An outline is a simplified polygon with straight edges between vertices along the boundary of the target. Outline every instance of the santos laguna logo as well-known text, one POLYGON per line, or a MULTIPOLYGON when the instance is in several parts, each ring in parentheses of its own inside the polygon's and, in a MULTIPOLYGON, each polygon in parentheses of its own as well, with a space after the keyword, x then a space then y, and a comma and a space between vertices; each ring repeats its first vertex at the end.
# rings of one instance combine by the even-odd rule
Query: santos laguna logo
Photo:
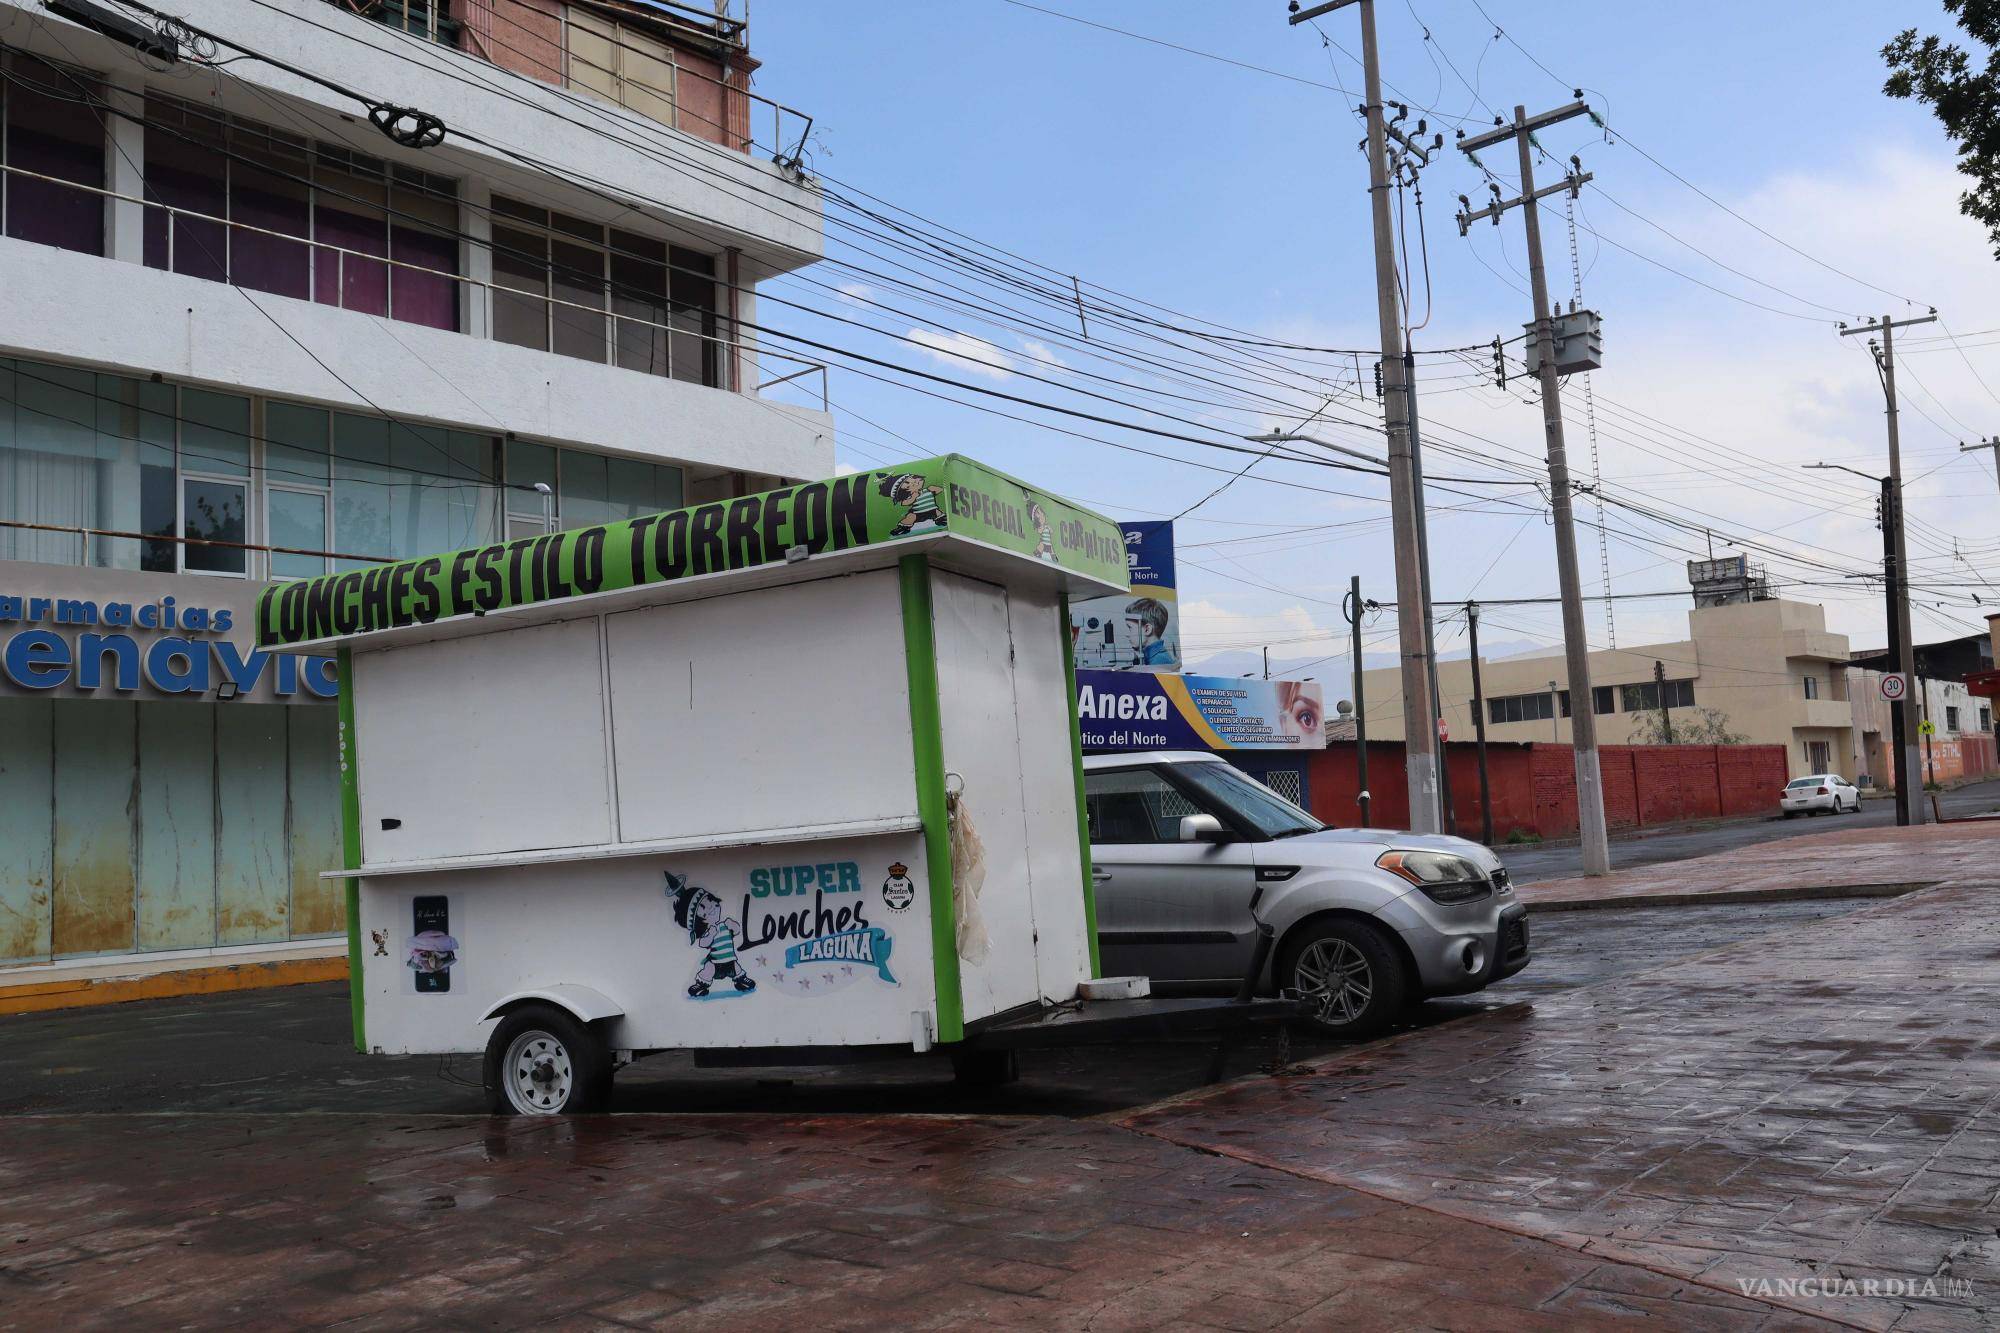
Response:
POLYGON ((144 690, 160 694, 242 696, 268 685, 271 695, 333 699, 337 693, 333 658, 267 654, 227 638, 236 618, 230 609, 179 604, 174 596, 141 602, 0 594, 0 670, 8 684, 23 690, 132 693, 144 690))

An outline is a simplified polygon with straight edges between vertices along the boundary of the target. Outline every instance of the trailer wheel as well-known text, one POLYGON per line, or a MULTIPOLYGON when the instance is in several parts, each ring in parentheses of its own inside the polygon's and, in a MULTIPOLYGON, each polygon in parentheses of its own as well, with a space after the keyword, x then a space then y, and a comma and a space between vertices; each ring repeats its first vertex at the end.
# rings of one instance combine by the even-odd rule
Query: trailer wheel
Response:
POLYGON ((612 1081, 612 1057, 599 1036, 569 1013, 552 1005, 526 1004, 508 1013, 496 1027, 485 1052, 483 1079, 491 1111, 496 1114, 551 1115, 601 1112, 607 1108, 612 1081))
POLYGON ((973 1088, 992 1088, 1016 1082, 1020 1076, 1016 1052, 1009 1050, 964 1050, 952 1052, 951 1059, 955 1081, 961 1086, 973 1088))

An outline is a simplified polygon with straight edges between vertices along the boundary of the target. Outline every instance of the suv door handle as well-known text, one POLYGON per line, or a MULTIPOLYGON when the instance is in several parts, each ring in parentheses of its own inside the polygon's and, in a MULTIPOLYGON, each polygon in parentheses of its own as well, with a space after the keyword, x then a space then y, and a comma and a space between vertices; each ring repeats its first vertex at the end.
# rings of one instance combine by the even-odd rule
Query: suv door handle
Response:
POLYGON ((1093 868, 1092 875, 1093 881, 1097 883, 1102 883, 1108 881, 1113 877, 1111 872, 1100 868, 1093 868))

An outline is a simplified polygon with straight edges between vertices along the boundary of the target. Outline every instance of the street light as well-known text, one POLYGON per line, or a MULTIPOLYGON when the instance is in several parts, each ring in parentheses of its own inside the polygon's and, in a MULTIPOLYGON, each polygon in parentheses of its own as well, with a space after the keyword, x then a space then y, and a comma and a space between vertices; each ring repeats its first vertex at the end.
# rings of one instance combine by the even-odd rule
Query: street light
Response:
POLYGON ((1247 442, 1270 445, 1285 443, 1305 443, 1350 457, 1369 464, 1386 475, 1387 465, 1385 461, 1370 456, 1360 451, 1303 433, 1274 431, 1259 435, 1248 435, 1243 437, 1247 442))

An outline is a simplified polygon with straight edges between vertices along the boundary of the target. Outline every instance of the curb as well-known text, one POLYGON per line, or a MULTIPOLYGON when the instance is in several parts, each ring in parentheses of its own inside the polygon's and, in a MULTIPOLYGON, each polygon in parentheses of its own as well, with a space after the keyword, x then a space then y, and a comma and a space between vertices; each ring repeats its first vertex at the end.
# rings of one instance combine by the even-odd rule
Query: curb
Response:
POLYGON ((1538 902, 1517 891, 1517 898, 1533 913, 1568 912, 1640 907, 1719 905, 1765 902, 1894 898, 1931 886, 1940 881, 1912 881, 1868 884, 1801 886, 1775 890, 1732 890, 1704 893, 1663 893, 1584 899, 1556 899, 1538 902))
POLYGON ((263 962, 250 962, 177 970, 137 976, 66 979, 0 986, 0 1015, 23 1014, 164 998, 213 994, 347 979, 348 963, 344 955, 263 962))

